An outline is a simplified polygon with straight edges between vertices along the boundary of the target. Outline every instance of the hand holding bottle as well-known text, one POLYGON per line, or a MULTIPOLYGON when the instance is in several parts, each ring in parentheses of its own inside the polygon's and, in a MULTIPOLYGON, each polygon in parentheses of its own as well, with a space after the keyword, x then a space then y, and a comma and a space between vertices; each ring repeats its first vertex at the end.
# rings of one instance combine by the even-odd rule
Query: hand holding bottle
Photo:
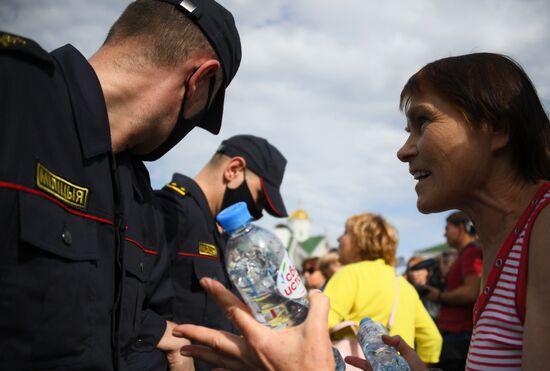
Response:
MULTIPOLYGON (((407 362, 409 364, 411 371, 428 371, 428 367, 424 364, 413 349, 398 335, 395 336, 383 335, 382 339, 384 343, 395 348, 407 362)), ((359 357, 351 356, 346 356, 345 361, 346 363, 366 371, 372 371, 372 367, 368 361, 359 357)))
POLYGON ((182 325, 175 327, 174 336, 182 336, 202 345, 190 345, 182 348, 182 354, 192 356, 227 369, 308 371, 334 370, 335 366, 330 340, 328 334, 328 321, 329 299, 316 290, 309 295, 310 306, 306 320, 299 325, 277 330, 271 329, 259 323, 251 314, 247 306, 221 284, 213 279, 203 278, 200 285, 211 295, 226 312, 243 336, 238 336, 229 333, 200 326, 190 325, 182 325))

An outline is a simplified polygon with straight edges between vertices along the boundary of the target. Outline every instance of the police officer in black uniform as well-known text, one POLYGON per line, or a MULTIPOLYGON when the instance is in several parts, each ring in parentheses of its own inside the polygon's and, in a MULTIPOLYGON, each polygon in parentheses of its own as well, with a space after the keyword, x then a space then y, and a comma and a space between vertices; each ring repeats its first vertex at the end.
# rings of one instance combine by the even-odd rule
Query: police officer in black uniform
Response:
MULTIPOLYGON (((215 217, 219 211, 239 201, 245 201, 251 214, 256 219, 261 218, 263 208, 272 215, 278 217, 286 217, 287 213, 279 190, 283 179, 286 161, 283 155, 265 139, 250 135, 237 135, 223 141, 213 157, 193 179, 178 173, 174 174, 171 181, 161 190, 155 192, 161 203, 165 218, 166 237, 169 243, 172 282, 176 293, 173 309, 174 322, 196 324, 227 331, 234 332, 233 326, 225 314, 199 284, 200 279, 204 277, 215 278, 227 287, 231 288, 224 266, 223 250, 226 242, 226 235, 222 235, 220 227, 216 224, 215 217)), ((195 369, 200 370, 210 370, 211 366, 195 359, 195 369)))
POLYGON ((32 40, 0 31, 0 370, 102 370, 125 369, 125 356, 132 348, 168 349, 169 322, 153 310, 158 303, 150 300, 153 286, 166 271, 162 219, 158 214, 147 172, 141 160, 153 160, 163 155, 195 126, 199 125, 215 133, 219 131, 224 90, 236 72, 240 61, 240 42, 231 14, 212 0, 161 1, 139 0, 127 8, 112 29, 105 43, 88 62, 71 44, 48 53, 32 40), (173 44, 184 45, 179 51, 173 44))

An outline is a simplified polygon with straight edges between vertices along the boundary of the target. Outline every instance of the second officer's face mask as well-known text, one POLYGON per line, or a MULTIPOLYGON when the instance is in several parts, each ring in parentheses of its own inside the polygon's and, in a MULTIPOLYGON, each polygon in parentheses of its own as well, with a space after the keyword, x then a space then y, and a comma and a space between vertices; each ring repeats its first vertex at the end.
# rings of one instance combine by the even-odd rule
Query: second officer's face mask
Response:
POLYGON ((245 202, 250 213, 254 220, 258 220, 263 216, 262 211, 254 200, 247 183, 246 177, 241 184, 235 189, 231 189, 226 186, 222 202, 221 209, 222 210, 238 202, 245 202))

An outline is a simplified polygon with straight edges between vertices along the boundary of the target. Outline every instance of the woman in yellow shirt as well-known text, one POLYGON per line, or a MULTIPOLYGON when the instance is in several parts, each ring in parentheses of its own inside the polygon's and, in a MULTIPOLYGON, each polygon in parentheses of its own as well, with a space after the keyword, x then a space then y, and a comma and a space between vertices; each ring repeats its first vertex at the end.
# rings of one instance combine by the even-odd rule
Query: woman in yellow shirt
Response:
POLYGON ((405 279, 396 273, 394 267, 398 240, 396 230, 381 216, 369 213, 365 213, 352 216, 347 220, 344 234, 339 238, 340 260, 344 266, 330 279, 323 293, 330 298, 329 329, 344 321, 353 321, 357 323, 364 317, 369 317, 385 325, 389 330, 390 335, 398 334, 411 346, 415 348, 422 361, 429 364, 438 362, 442 343, 442 338, 435 324, 424 307, 414 287, 405 279))

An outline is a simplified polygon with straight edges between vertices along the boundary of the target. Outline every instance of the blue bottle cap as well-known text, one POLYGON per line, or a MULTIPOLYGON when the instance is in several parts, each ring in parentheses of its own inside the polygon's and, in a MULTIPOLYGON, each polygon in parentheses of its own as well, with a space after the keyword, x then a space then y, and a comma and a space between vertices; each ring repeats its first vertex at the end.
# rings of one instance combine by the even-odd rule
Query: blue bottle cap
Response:
POLYGON ((364 322, 371 321, 373 320, 369 317, 363 317, 365 318, 361 319, 360 323, 360 327, 364 322))
POLYGON ((218 222, 227 233, 231 234, 236 230, 251 222, 252 218, 248 210, 247 206, 245 202, 238 202, 226 208, 219 213, 216 218, 218 222))

